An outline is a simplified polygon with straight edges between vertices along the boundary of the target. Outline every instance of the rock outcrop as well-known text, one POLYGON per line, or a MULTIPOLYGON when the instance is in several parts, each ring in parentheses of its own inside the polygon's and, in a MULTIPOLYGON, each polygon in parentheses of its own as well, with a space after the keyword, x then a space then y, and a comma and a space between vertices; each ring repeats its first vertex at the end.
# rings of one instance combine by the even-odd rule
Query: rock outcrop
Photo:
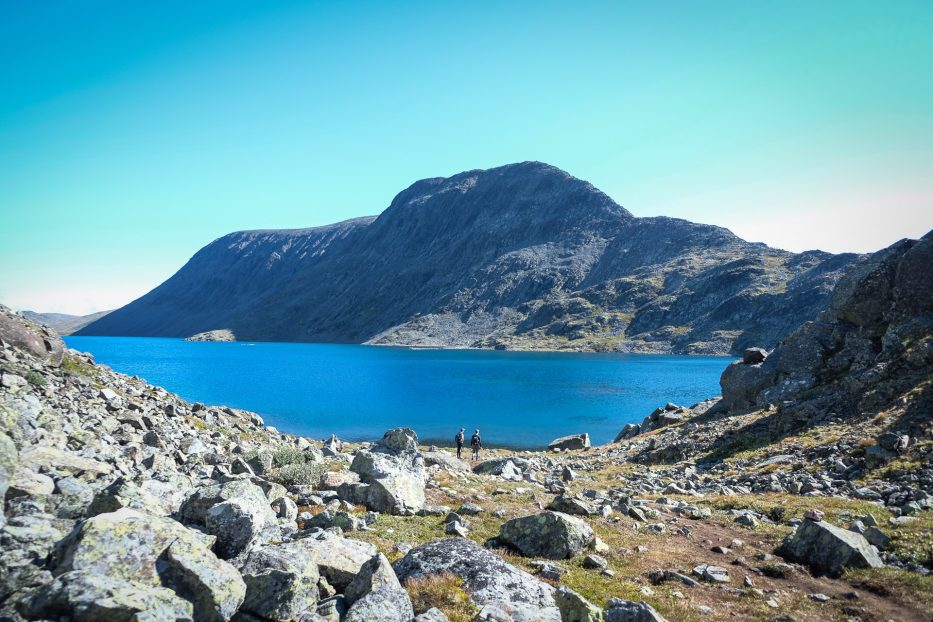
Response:
POLYGON ((393 565, 399 580, 404 582, 411 578, 416 579, 431 575, 451 574, 463 580, 463 588, 478 607, 503 608, 509 611, 513 622, 561 622, 560 612, 554 599, 554 589, 508 563, 490 551, 466 539, 454 538, 432 542, 416 547, 393 565))
POLYGON ((538 514, 512 519, 501 526, 498 539, 503 543, 513 547, 524 555, 532 557, 543 557, 549 559, 564 559, 576 556, 594 542, 594 535, 590 527, 581 519, 558 512, 547 511, 538 514))
POLYGON ((141 298, 87 326, 78 334, 186 337, 223 326, 244 340, 372 343, 402 345, 634 351, 726 354, 753 345, 770 346, 825 307, 832 285, 857 257, 813 251, 797 254, 746 242, 725 229, 671 218, 637 218, 590 184, 542 162, 526 162, 419 181, 398 194, 379 218, 363 218, 314 229, 232 232, 202 249, 170 279, 141 298))
POLYGON ((781 549, 781 554, 792 560, 808 565, 815 571, 838 575, 846 568, 876 568, 884 565, 877 551, 861 534, 832 525, 822 520, 808 520, 803 521, 793 534, 786 538, 781 549))

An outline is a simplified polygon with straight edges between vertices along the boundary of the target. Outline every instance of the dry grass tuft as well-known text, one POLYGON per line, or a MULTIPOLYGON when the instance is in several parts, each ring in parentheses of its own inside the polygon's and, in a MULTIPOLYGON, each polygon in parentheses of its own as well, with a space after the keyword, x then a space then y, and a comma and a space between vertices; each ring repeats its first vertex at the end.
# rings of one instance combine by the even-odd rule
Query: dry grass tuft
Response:
POLYGON ((415 613, 420 614, 434 607, 445 613, 451 622, 470 622, 478 610, 464 590, 462 579, 450 573, 427 575, 420 578, 411 578, 406 581, 404 586, 411 598, 415 613))

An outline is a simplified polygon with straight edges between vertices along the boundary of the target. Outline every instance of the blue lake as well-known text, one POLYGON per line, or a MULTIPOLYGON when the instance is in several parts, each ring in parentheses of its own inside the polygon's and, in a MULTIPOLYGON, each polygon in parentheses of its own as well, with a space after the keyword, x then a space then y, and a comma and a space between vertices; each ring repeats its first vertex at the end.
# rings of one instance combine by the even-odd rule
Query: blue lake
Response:
POLYGON ((374 440, 390 427, 411 426, 423 441, 450 444, 458 428, 481 429, 485 444, 535 448, 566 434, 588 432, 594 444, 609 443, 627 422, 640 422, 652 409, 667 402, 690 404, 719 394, 718 378, 730 359, 719 357, 577 353, 533 353, 463 350, 416 350, 348 345, 276 343, 216 343, 188 342, 178 339, 106 337, 66 337, 69 347, 92 353, 96 360, 122 373, 139 376, 188 400, 252 410, 281 431, 318 438, 334 433, 345 440, 374 440))

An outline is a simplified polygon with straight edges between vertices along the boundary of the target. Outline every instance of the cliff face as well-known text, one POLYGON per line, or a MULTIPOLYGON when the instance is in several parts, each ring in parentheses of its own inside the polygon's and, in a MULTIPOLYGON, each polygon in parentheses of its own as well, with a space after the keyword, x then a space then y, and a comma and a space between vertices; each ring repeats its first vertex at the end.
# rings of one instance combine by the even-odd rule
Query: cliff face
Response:
POLYGON ((722 377, 723 406, 737 410, 773 405, 779 407, 772 425, 788 429, 834 417, 856 419, 883 413, 896 433, 928 434, 933 400, 931 370, 933 366, 933 231, 919 240, 903 240, 857 264, 837 285, 829 306, 815 321, 807 322, 779 345, 763 362, 748 364, 737 362, 727 368, 722 377))
POLYGON ((228 329, 244 340, 316 341, 452 347, 488 347, 710 353, 725 353, 750 345, 771 345, 824 308, 837 279, 859 257, 815 252, 795 254, 744 241, 723 228, 668 218, 636 218, 595 187, 547 164, 529 162, 420 181, 398 194, 382 215, 306 230, 237 232, 223 237, 199 251, 178 273, 150 293, 81 330, 81 335, 135 335, 185 337, 208 330, 228 329))

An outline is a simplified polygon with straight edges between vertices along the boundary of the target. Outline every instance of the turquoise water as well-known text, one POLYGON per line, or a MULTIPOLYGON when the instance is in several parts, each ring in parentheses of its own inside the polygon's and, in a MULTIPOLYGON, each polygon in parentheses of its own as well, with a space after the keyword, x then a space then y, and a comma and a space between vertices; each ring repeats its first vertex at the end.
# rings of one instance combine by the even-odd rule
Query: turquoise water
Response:
POLYGON ((416 350, 346 345, 278 343, 199 343, 175 339, 108 337, 66 337, 69 347, 92 353, 97 361, 125 374, 138 375, 189 400, 252 410, 281 431, 318 438, 334 433, 347 440, 378 439, 386 429, 401 426, 413 427, 423 441, 450 444, 458 428, 481 428, 485 443, 518 447, 540 447, 561 435, 588 432, 594 443, 609 443, 627 422, 640 422, 652 409, 667 402, 691 404, 719 393, 718 379, 729 359, 718 357, 576 353, 533 353, 451 350, 416 350))

